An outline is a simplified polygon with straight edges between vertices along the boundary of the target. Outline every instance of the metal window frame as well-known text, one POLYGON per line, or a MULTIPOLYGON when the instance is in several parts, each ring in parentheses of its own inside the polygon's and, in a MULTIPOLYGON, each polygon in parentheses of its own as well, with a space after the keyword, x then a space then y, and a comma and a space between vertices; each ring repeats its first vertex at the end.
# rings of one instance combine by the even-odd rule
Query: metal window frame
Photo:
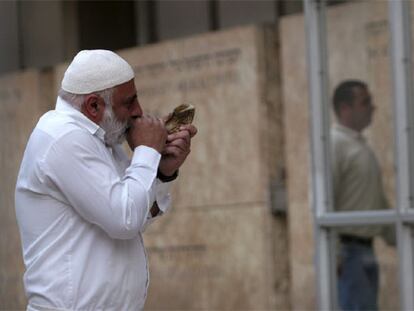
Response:
POLYGON ((326 34, 326 18, 325 14, 326 0, 304 0, 307 47, 308 77, 310 96, 310 127, 312 183, 312 208, 314 220, 315 243, 316 251, 315 261, 318 305, 320 310, 327 310, 336 309, 336 284, 335 274, 332 270, 333 257, 332 252, 333 245, 330 237, 329 230, 340 226, 357 225, 391 225, 396 228, 399 266, 400 294, 400 307, 404 310, 414 310, 414 274, 413 259, 414 205, 413 201, 414 155, 413 98, 413 93, 411 37, 410 3, 403 0, 389 0, 389 16, 391 31, 391 57, 394 103, 396 174, 397 185, 396 189, 397 205, 395 209, 384 211, 334 212, 332 208, 332 198, 329 144, 329 133, 328 74, 326 34))
MULTIPOLYGON (((332 210, 332 204, 329 178, 331 177, 329 162, 329 140, 327 135, 329 130, 328 91, 328 69, 326 59, 327 54, 326 33, 325 27, 326 23, 325 8, 325 1, 304 0, 307 47, 308 79, 309 86, 310 108, 311 156, 312 190, 313 196, 312 205, 313 215, 315 224, 319 222, 319 217, 323 216, 326 212, 332 210)), ((333 309, 335 301, 332 289, 334 284, 330 274, 325 268, 331 266, 330 246, 329 233, 327 229, 319 225, 315 225, 314 230, 316 254, 315 259, 318 304, 320 309, 327 310, 333 309)))
POLYGON ((395 145, 397 180, 397 225, 397 233, 401 302, 400 304, 403 310, 414 310, 414 299, 413 294, 414 290, 413 243, 412 235, 413 215, 413 158, 414 154, 413 149, 413 111, 412 107, 413 99, 413 80, 411 72, 413 69, 412 61, 411 36, 411 30, 410 1, 398 0, 389 1, 389 16, 391 35, 391 60, 393 80, 394 115, 395 133, 395 145))

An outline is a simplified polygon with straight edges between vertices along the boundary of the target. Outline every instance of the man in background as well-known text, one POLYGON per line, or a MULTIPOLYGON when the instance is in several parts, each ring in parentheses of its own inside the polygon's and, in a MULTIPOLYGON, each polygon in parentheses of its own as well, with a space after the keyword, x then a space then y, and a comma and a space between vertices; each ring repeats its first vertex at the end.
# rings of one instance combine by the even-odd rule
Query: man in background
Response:
MULTIPOLYGON (((368 87, 364 82, 356 80, 349 80, 341 83, 336 87, 333 97, 333 106, 337 121, 331 132, 332 166, 334 189, 334 207, 336 211, 356 211, 381 210, 389 208, 383 187, 380 168, 375 154, 362 135, 362 131, 371 124, 372 119, 375 108, 368 87)), ((391 232, 382 227, 374 226, 359 226, 357 227, 346 227, 338 229, 339 247, 338 270, 338 295, 340 307, 344 310, 378 310, 377 304, 379 281, 379 269, 373 246, 374 237, 380 235, 384 237, 388 243, 395 244, 391 232)))
POLYGON ((106 50, 86 50, 78 53, 65 72, 55 109, 42 116, 31 135, 26 148, 18 176, 15 195, 16 213, 20 231, 25 265, 24 285, 28 301, 28 310, 139 310, 143 308, 148 288, 148 270, 142 235, 147 224, 167 211, 170 205, 169 185, 177 176, 178 170, 190 152, 191 138, 197 133, 193 125, 182 126, 178 133, 168 135, 163 120, 144 114, 138 101, 132 67, 117 54, 106 50), (132 159, 127 158, 121 143, 126 139, 133 152, 132 159))

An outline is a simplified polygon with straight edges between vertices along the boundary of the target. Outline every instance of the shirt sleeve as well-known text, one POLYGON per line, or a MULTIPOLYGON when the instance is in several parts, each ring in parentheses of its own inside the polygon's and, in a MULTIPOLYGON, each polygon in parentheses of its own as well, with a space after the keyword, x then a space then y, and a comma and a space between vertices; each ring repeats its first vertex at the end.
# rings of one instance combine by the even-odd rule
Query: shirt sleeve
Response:
MULTIPOLYGON (((157 178, 155 182, 155 201, 157 201, 158 208, 160 209, 159 213, 154 217, 152 217, 151 213, 148 213, 147 221, 145 227, 152 223, 155 218, 162 215, 167 212, 170 208, 172 200, 171 198, 170 191, 172 182, 163 182, 157 178)), ((122 166, 123 171, 125 171, 129 165, 131 161, 128 157, 124 148, 120 145, 116 145, 113 149, 116 158, 122 166)))
POLYGON ((112 238, 123 239, 133 238, 143 230, 151 207, 155 199, 157 192, 155 187, 157 170, 161 155, 155 150, 145 146, 140 146, 135 149, 130 166, 125 170, 125 174, 121 178, 118 174, 109 153, 98 139, 86 132, 80 130, 71 132, 58 140, 50 147, 43 162, 45 178, 49 179, 64 198, 84 219, 100 227, 112 238))

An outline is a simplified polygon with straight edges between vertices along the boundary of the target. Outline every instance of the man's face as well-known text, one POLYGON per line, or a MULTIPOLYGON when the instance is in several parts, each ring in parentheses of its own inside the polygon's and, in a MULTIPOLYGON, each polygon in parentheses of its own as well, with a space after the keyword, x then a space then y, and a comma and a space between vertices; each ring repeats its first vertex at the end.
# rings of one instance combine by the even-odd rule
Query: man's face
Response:
POLYGON ((370 125, 372 120, 372 116, 375 108, 372 102, 372 98, 370 92, 365 88, 359 87, 355 87, 353 90, 354 94, 354 98, 353 102, 350 107, 351 107, 350 115, 351 115, 353 125, 354 125, 355 129, 360 131, 370 125))
POLYGON ((111 102, 111 106, 106 106, 104 115, 100 125, 105 131, 105 140, 108 145, 112 145, 122 143, 125 138, 125 133, 128 126, 135 118, 142 116, 143 113, 138 101, 134 81, 132 80, 128 82, 118 86, 114 90, 111 102))
POLYGON ((113 94, 112 101, 112 106, 115 116, 119 121, 124 122, 130 123, 136 118, 142 116, 143 112, 138 101, 134 80, 131 80, 127 82, 116 87, 113 94))

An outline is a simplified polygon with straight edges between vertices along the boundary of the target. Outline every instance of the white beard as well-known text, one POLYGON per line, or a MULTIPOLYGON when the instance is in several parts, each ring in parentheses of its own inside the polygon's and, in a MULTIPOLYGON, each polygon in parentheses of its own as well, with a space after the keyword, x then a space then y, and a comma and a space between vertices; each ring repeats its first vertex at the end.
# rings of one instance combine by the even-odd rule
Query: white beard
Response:
POLYGON ((123 143, 126 137, 127 121, 123 122, 119 121, 114 114, 111 105, 106 105, 103 118, 99 126, 105 131, 104 139, 106 144, 110 146, 114 146, 114 145, 123 143))

